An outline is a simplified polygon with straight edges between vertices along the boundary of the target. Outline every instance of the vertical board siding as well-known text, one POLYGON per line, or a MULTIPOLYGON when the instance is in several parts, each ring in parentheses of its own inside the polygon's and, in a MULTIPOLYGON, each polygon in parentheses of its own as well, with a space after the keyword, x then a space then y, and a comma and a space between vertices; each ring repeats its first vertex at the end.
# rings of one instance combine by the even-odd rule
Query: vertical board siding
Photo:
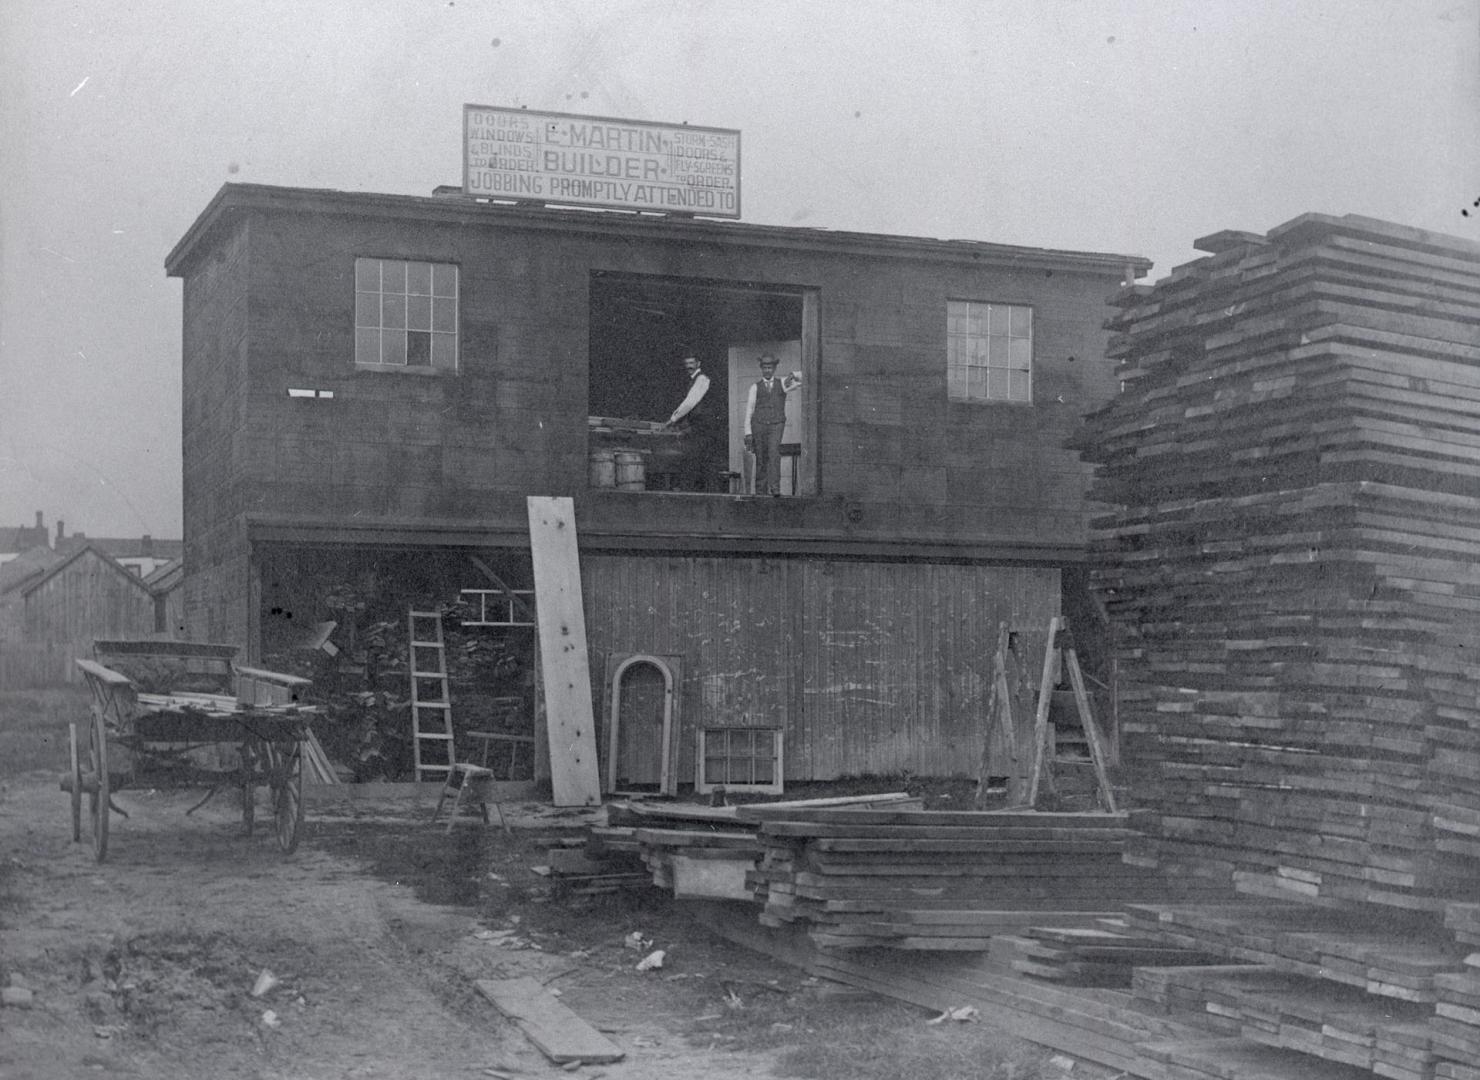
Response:
POLYGON ((972 773, 981 754, 988 681, 999 622, 1027 631, 1046 624, 1060 604, 1057 569, 816 559, 590 555, 582 559, 594 678, 601 678, 608 653, 645 652, 683 656, 682 730, 678 775, 685 784, 693 777, 694 728, 702 726, 781 726, 785 732, 786 779, 817 780, 872 774, 962 775, 972 773))
POLYGON ((131 578, 127 571, 104 561, 104 557, 88 552, 64 566, 27 593, 24 602, 27 640, 42 642, 81 641, 96 637, 146 637, 154 632, 154 599, 142 581, 131 578))

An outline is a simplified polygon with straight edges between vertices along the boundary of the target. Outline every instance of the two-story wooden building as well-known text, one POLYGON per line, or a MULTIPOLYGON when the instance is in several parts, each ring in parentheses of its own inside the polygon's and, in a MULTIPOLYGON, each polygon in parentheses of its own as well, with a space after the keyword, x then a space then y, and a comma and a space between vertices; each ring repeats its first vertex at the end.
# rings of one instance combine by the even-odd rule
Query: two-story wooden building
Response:
POLYGON ((593 681, 598 688, 624 657, 651 656, 673 673, 682 736, 670 748, 602 742, 608 773, 636 783, 651 781, 661 752, 685 782, 693 775, 695 732, 708 728, 711 755, 764 758, 780 745, 788 780, 878 774, 954 775, 975 768, 997 626, 1046 626, 1084 552, 1087 471, 1064 445, 1086 414, 1116 392, 1114 366, 1104 359, 1107 296, 1150 264, 1136 257, 651 215, 507 205, 451 193, 412 197, 231 184, 222 188, 166 259, 184 287, 183 418, 186 624, 192 637, 232 642, 259 656, 289 618, 298 628, 335 615, 310 583, 361 571, 457 592, 489 585, 478 563, 517 589, 531 584, 526 495, 574 497, 593 681), (788 399, 782 497, 751 496, 743 437, 746 394, 767 351, 802 379, 788 399), (692 440, 662 425, 689 388, 683 357, 700 360, 721 435, 695 486, 678 482, 692 440))

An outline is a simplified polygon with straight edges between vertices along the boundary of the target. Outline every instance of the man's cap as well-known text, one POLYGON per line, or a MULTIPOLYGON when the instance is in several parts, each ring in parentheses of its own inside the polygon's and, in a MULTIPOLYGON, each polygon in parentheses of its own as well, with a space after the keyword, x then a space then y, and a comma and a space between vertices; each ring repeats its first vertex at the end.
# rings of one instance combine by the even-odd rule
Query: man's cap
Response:
POLYGON ((760 367, 773 367, 777 366, 779 362, 777 358, 773 356, 767 355, 761 357, 758 362, 760 367))

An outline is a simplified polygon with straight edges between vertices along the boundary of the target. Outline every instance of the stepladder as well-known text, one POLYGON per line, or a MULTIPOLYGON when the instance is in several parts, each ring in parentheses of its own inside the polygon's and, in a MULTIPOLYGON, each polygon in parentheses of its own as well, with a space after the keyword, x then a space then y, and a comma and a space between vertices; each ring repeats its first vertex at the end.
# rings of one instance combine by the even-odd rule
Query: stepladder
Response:
POLYGON ((1036 808, 1042 794, 1053 789, 1055 765, 1069 764, 1072 760, 1059 756, 1049 714, 1055 688, 1066 674, 1070 684, 1076 713, 1096 780, 1096 795, 1102 808, 1112 814, 1118 811, 1114 788, 1108 771, 1112 758, 1111 750, 1095 717, 1092 703, 1068 621, 1062 616, 1054 616, 1050 623, 1035 711, 1026 797, 1027 806, 1036 808))
POLYGON ((418 611, 408 610, 408 670, 410 682, 414 767, 417 781, 446 781, 456 766, 449 681, 441 613, 437 611, 418 611))
POLYGON ((987 698, 987 728, 983 744, 976 796, 977 808, 986 808, 993 780, 1005 781, 1008 805, 1025 805, 1032 750, 1033 718, 1031 678, 1027 658, 1033 647, 1032 636, 1014 631, 1004 622, 999 627, 987 698))
POLYGON ((1062 616, 1053 617, 1047 631, 1012 631, 1006 623, 1000 624, 987 699, 987 727, 977 791, 977 808, 986 808, 990 779, 1005 780, 1007 806, 1036 808, 1050 795, 1058 795, 1054 771, 1087 765, 1094 769, 1096 801, 1104 810, 1117 811, 1116 796, 1109 772, 1117 757, 1113 744, 1097 721, 1093 702, 1068 625, 1062 616), (1072 756, 1068 746, 1082 743, 1085 756, 1072 756), (1040 655, 1044 658, 1036 674, 1031 669, 1040 655))

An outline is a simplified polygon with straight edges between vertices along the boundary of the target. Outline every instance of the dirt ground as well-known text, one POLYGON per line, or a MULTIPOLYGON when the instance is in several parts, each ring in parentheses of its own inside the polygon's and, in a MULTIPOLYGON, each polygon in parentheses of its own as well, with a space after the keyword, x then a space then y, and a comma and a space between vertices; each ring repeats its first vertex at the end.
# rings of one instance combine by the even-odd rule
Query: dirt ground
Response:
POLYGON ((108 859, 96 864, 89 845, 71 842, 68 802, 54 771, 34 769, 0 780, 0 984, 30 991, 30 1007, 0 1007, 0 1076, 19 1078, 110 1076, 284 1080, 538 1076, 561 1073, 474 989, 474 979, 534 976, 626 1052, 623 1062, 580 1067, 579 1075, 610 1080, 895 1075, 850 1069, 825 1048, 834 1040, 888 1044, 925 1032, 933 1041, 909 1076, 1032 1077, 1040 1052, 1026 1044, 983 1051, 906 1006, 857 995, 719 940, 687 919, 659 889, 596 897, 560 896, 532 869, 574 822, 528 807, 512 831, 461 825, 451 833, 428 825, 426 804, 311 805, 298 853, 284 858, 270 833, 243 836, 240 810, 225 793, 188 816, 200 792, 123 791, 115 800, 131 817, 113 819, 108 859), (663 969, 641 973, 624 937, 635 931, 667 953, 663 969), (278 981, 265 995, 252 995, 264 970, 278 981))

